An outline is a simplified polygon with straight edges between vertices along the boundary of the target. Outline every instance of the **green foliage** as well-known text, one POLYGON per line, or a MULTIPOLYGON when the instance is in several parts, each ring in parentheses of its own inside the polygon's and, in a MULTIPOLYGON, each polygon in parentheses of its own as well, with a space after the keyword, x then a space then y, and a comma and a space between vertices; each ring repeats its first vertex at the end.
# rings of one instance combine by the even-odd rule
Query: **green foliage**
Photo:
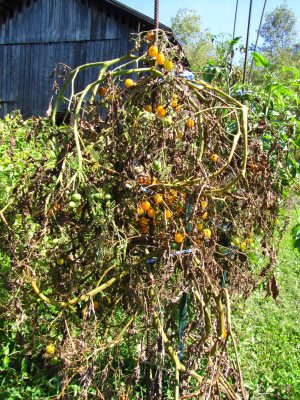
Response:
MULTIPOLYGON (((265 40, 259 49, 259 53, 264 56, 265 59, 271 59, 270 71, 276 72, 279 79, 282 83, 288 83, 290 79, 293 75, 293 71, 290 73, 287 68, 282 70, 282 66, 286 66, 299 70, 300 66, 300 55, 299 46, 296 28, 296 16, 292 9, 288 8, 287 3, 285 2, 273 10, 265 15, 265 23, 264 23, 261 30, 261 37, 265 40)), ((261 84, 260 67, 253 72, 253 82, 257 84, 261 84)))
MULTIPOLYGON (((292 209, 284 211, 288 215, 292 214, 292 218, 281 243, 278 256, 278 263, 275 274, 280 286, 280 292, 277 303, 270 299, 265 300, 265 287, 260 287, 243 307, 242 298, 240 307, 234 314, 236 332, 240 332, 239 352, 241 356, 242 368, 246 387, 250 395, 250 399, 271 400, 287 400, 300 398, 300 367, 299 356, 300 334, 300 319, 298 306, 300 301, 299 288, 295 284, 298 280, 300 269, 299 257, 292 245, 291 234, 291 228, 297 220, 298 216, 292 209)), ((286 222, 280 221, 280 226, 286 222)))
POLYGON ((214 47, 212 41, 212 35, 207 31, 201 31, 201 20, 200 16, 196 14, 195 10, 189 10, 182 7, 177 13, 175 17, 171 19, 171 26, 172 30, 177 37, 182 45, 192 70, 197 71, 201 70, 207 62, 207 61, 215 57, 214 47))

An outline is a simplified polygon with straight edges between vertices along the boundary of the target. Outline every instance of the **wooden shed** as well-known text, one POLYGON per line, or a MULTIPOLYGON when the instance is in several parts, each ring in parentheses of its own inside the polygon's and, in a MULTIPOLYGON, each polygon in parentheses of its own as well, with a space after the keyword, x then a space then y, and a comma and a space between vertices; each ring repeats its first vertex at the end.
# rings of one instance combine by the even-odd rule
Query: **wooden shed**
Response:
MULTIPOLYGON (((53 80, 50 76, 55 66, 59 63, 63 63, 73 68, 86 63, 106 60, 119 57, 127 53, 132 47, 130 40, 130 33, 153 29, 154 22, 152 19, 114 0, 0 0, 0 117, 17 109, 21 111, 22 115, 26 118, 32 115, 39 116, 44 116, 48 107, 53 80)), ((87 72, 78 83, 83 87, 90 82, 91 76, 87 72)), ((160 29, 169 30, 167 26, 161 24, 160 29)))

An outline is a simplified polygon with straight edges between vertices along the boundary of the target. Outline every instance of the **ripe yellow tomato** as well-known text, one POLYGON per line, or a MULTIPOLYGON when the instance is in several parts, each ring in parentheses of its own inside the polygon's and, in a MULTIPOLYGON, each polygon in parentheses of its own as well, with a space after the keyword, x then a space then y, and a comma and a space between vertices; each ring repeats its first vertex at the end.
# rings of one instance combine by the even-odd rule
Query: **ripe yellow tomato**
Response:
POLYGON ((155 216, 156 212, 154 208, 149 208, 147 211, 147 215, 151 218, 153 218, 155 216))
POLYGON ((141 205, 141 208, 145 211, 147 211, 150 207, 150 205, 151 207, 150 202, 146 201, 143 201, 141 205))
POLYGON ((167 210, 164 211, 163 215, 163 219, 167 219, 172 217, 172 212, 171 211, 167 209, 167 210))
POLYGON ((243 241, 240 245, 240 249, 244 251, 245 249, 246 251, 246 245, 243 241))
POLYGON ((163 199, 163 198, 161 194, 155 194, 154 199, 156 203, 161 203, 163 199))
POLYGON ((165 117, 166 113, 166 111, 163 107, 162 109, 160 109, 158 113, 158 117, 161 118, 165 117))
POLYGON ((164 63, 164 66, 165 70, 170 71, 173 69, 173 65, 172 61, 168 60, 164 63))
POLYGON ((202 230, 203 226, 201 223, 197 223, 196 225, 197 229, 202 230))
POLYGON ((216 154, 212 154, 211 156, 211 160, 214 162, 216 162, 218 159, 218 155, 216 154))
POLYGON ((145 111, 150 112, 152 112, 152 106, 151 105, 147 105, 144 107, 145 111))
POLYGON ((98 89, 98 93, 100 96, 104 96, 107 92, 107 89, 106 88, 102 86, 103 87, 100 87, 99 91, 98 89))
POLYGON ((58 265, 63 265, 64 263, 64 259, 60 258, 56 260, 56 261, 58 265))
POLYGON ((94 308, 96 311, 99 307, 99 303, 97 301, 93 301, 94 308))
POLYGON ((148 51, 149 56, 152 58, 156 57, 158 54, 158 48, 154 46, 151 46, 148 51))
POLYGON ((206 208, 208 204, 207 201, 201 201, 201 206, 204 208, 206 208))
POLYGON ((156 57, 156 61, 158 63, 156 64, 163 65, 165 61, 165 57, 162 53, 158 53, 156 57))
POLYGON ((180 139, 181 140, 183 136, 182 132, 178 131, 177 130, 177 135, 178 139, 180 139))
POLYGON ((145 211, 141 208, 138 208, 138 215, 142 215, 144 212, 145 211))
POLYGON ((141 226, 140 229, 141 227, 141 231, 144 235, 145 234, 148 232, 148 227, 146 226, 141 226))
POLYGON ((208 238, 212 237, 211 236, 211 230, 209 229, 205 229, 203 232, 205 237, 206 236, 208 238))
POLYGON ((54 352, 55 348, 55 346, 53 345, 48 345, 46 348, 46 353, 48 354, 52 354, 54 352))
POLYGON ((171 104, 172 108, 176 108, 178 103, 178 101, 177 100, 173 100, 171 104))
POLYGON ((201 240, 200 239, 196 239, 195 242, 200 245, 201 244, 201 240))
POLYGON ((155 33, 151 31, 152 32, 148 32, 146 36, 147 40, 152 41, 155 39, 155 33))
POLYGON ((181 243, 183 240, 183 235, 179 233, 178 232, 175 236, 175 239, 176 243, 181 243))
POLYGON ((159 112, 165 108, 161 105, 159 105, 156 107, 156 111, 159 112))
POLYGON ((193 120, 190 118, 188 119, 187 119, 186 123, 187 127, 191 128, 194 127, 194 123, 195 124, 193 120))
POLYGON ((125 83, 126 88, 128 88, 134 84, 133 80, 131 79, 127 79, 126 78, 125 83))
POLYGON ((148 225, 149 222, 147 218, 143 217, 139 220, 139 224, 142 226, 144 226, 148 225))
POLYGON ((207 212, 204 212, 202 216, 202 219, 206 219, 208 215, 207 212))

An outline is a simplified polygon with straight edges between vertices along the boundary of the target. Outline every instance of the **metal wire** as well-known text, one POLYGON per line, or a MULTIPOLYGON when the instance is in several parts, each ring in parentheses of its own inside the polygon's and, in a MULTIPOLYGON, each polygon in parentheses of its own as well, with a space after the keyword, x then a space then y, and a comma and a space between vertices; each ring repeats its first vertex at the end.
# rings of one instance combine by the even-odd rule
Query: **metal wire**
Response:
MULTIPOLYGON (((261 29, 264 13, 267 1, 268 0, 265 0, 261 16, 259 27, 257 34, 257 36, 255 46, 254 52, 256 52, 257 48, 257 46, 261 29)), ((248 80, 248 84, 250 81, 252 72, 253 64, 253 57, 252 59, 249 74, 248 80)))
POLYGON ((249 38, 250 28, 251 18, 252 4, 252 0, 250 0, 249 14, 248 19, 247 37, 246 46, 245 58, 244 65, 243 81, 243 85, 245 82, 246 75, 247 69, 247 60, 248 56, 249 38))
POLYGON ((238 0, 236 2, 235 18, 234 19, 233 37, 232 37, 234 40, 235 36, 236 22, 237 16, 238 4, 238 0))

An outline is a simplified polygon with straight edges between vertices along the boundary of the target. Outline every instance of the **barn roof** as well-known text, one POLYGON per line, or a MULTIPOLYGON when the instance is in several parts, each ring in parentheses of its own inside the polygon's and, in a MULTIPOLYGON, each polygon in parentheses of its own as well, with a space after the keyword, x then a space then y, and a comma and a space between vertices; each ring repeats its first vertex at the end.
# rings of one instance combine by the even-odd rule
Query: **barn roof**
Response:
MULTIPOLYGON (((124 11, 137 17, 142 20, 143 20, 152 25, 154 25, 154 20, 151 18, 131 8, 116 0, 104 0, 105 2, 110 4, 124 11)), ((10 8, 15 5, 23 1, 21 0, 0 0, 0 12, 4 11, 9 8, 10 8)), ((160 29, 166 30, 167 31, 171 31, 170 27, 160 23, 159 25, 160 29)))

